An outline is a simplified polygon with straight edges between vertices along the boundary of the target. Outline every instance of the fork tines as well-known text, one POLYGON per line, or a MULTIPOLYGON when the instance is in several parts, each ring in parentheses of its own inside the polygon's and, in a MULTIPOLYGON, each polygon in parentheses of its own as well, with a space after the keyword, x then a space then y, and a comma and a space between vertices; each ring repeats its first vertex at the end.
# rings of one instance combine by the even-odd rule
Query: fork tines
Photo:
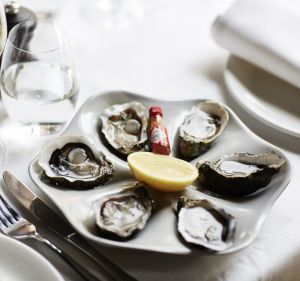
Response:
POLYGON ((20 218, 19 214, 12 208, 10 206, 0 193, 0 220, 2 224, 6 227, 10 226, 9 225, 14 223, 14 221, 18 221, 20 218))

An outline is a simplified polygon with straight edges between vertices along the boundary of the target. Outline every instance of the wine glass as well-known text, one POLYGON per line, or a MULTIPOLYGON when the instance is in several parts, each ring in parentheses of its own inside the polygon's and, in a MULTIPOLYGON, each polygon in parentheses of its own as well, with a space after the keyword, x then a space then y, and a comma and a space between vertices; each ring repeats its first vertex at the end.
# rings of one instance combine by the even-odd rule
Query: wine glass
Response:
POLYGON ((80 9, 85 19, 91 23, 92 25, 97 27, 99 26, 110 29, 113 28, 121 28, 126 27, 143 16, 144 12, 143 6, 141 0, 92 0, 88 1, 83 1, 80 9))
MULTIPOLYGON (((0 1, 0 57, 2 53, 4 48, 7 35, 7 28, 6 17, 4 7, 2 3, 2 1, 0 1)), ((0 165, 2 164, 5 159, 6 151, 4 143, 1 140, 0 143, 0 165)))
POLYGON ((21 124, 22 130, 32 135, 39 136, 52 134, 62 129, 73 114, 78 91, 78 82, 72 49, 69 43, 65 29, 56 21, 49 19, 43 19, 34 21, 26 21, 17 25, 10 31, 3 54, 0 77, 2 98, 6 110, 10 119, 21 124))

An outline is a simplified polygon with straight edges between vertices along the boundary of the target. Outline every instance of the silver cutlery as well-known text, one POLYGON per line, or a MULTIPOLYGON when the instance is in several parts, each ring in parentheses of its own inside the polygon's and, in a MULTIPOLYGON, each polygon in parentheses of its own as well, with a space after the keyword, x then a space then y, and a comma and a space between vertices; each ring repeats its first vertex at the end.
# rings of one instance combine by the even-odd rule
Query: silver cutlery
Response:
POLYGON ((84 280, 91 281, 101 280, 93 276, 80 264, 74 259, 48 240, 41 236, 36 230, 35 225, 28 221, 24 218, 19 215, 7 202, 0 194, 0 229, 2 233, 10 237, 14 238, 18 240, 30 239, 34 239, 45 244, 66 261, 80 276, 84 278, 84 280))
MULTIPOLYGON (((3 212, 4 208, 0 209, 0 229, 4 232, 11 236, 11 229, 20 229, 23 231, 24 226, 25 226, 27 238, 34 238, 45 243, 53 249, 69 263, 73 265, 72 268, 76 267, 77 272, 80 271, 80 274, 87 280, 120 281, 132 281, 136 280, 116 265, 100 254, 95 250, 82 238, 75 231, 70 225, 50 208, 36 195, 27 187, 23 184, 10 173, 6 171, 3 174, 3 178, 6 185, 6 189, 12 196, 36 217, 42 221, 48 223, 44 226, 48 227, 66 242, 73 246, 87 257, 97 264, 98 272, 99 276, 96 277, 90 273, 71 257, 67 254, 56 247, 49 241, 41 237, 36 232, 34 225, 22 218, 12 209, 1 196, 1 200, 4 205, 6 210, 5 213, 8 217, 4 216, 3 212), (32 232, 34 228, 34 232, 29 234, 29 225, 32 232), (9 222, 10 226, 6 227, 9 222)), ((23 235, 17 235, 16 239, 24 239, 23 235)))

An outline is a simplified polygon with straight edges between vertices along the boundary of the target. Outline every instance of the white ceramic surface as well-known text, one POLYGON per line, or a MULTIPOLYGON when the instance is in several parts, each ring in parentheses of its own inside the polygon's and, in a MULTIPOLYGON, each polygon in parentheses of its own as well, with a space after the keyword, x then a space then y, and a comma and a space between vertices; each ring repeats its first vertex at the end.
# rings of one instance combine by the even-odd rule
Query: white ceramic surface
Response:
POLYGON ((47 281, 63 281, 63 279, 54 267, 43 257, 35 251, 20 242, 6 236, 0 235, 0 280, 7 281, 36 281, 40 280, 47 281))
MULTIPOLYGON (((92 207, 92 203, 105 194, 116 192, 133 179, 126 162, 115 155, 102 143, 99 134, 99 116, 103 110, 113 104, 122 103, 134 100, 142 102, 148 107, 152 105, 159 105, 163 108, 165 125, 167 125, 171 144, 176 156, 177 130, 187 112, 200 100, 178 101, 161 101, 149 99, 144 97, 123 92, 110 92, 100 95, 96 95, 90 98, 85 102, 69 125, 64 134, 88 135, 101 147, 103 151, 114 163, 116 167, 116 175, 110 183, 97 189, 84 191, 66 190, 49 186, 40 181, 41 170, 34 159, 29 168, 29 172, 32 179, 39 188, 49 196, 70 222, 83 236, 97 243, 112 246, 177 254, 189 254, 193 249, 202 250, 189 247, 180 240, 176 232, 176 217, 171 206, 180 194, 160 193, 152 193, 156 203, 156 209, 152 217, 144 229, 133 238, 126 242, 119 242, 100 237, 95 224, 95 218, 92 207)), ((288 160, 279 173, 274 176, 270 184, 261 192, 244 200, 225 200, 201 193, 191 186, 183 193, 194 198, 206 198, 225 209, 237 219, 237 228, 234 245, 220 253, 227 253, 236 251, 248 245, 256 238, 271 207, 287 185, 291 177, 291 166, 288 160)), ((253 134, 238 118, 228 107, 230 120, 222 135, 215 141, 209 151, 191 162, 195 162, 204 158, 212 160, 219 158, 221 155, 236 152, 260 153, 269 151, 274 147, 253 134)))
POLYGON ((237 102, 249 113, 261 121, 270 126, 285 133, 298 137, 300 137, 300 111, 299 107, 300 103, 300 89, 295 87, 265 71, 235 56, 231 55, 228 60, 224 74, 225 82, 230 93, 237 102))

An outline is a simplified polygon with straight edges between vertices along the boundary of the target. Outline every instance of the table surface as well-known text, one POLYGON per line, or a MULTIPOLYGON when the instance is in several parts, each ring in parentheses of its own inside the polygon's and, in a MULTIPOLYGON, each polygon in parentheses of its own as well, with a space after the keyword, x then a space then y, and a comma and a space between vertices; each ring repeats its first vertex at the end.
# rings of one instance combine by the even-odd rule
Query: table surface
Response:
MULTIPOLYGON (((283 149, 294 167, 295 171, 292 181, 273 207, 256 241, 246 249, 233 254, 220 256, 196 254, 180 256, 98 247, 99 251, 119 265, 139 280, 145 281, 156 280, 196 280, 200 281, 221 280, 287 280, 296 280, 300 273, 300 240, 297 235, 300 231, 299 200, 300 193, 298 185, 300 174, 295 169, 300 163, 300 152, 299 139, 285 135, 262 124, 242 110, 228 94, 223 79, 223 70, 229 54, 216 45, 210 37, 210 26, 219 11, 213 4, 218 1, 200 0, 179 1, 155 0, 144 1, 145 13, 144 17, 126 29, 108 30, 97 28, 84 20, 81 11, 82 5, 87 1, 71 0, 61 1, 57 16, 69 29, 71 42, 74 46, 80 77, 80 92, 78 106, 90 95, 102 91, 120 89, 135 92, 149 97, 173 100, 191 98, 208 98, 226 103, 234 110, 250 129, 263 138, 283 149)), ((27 171, 29 161, 38 154, 40 146, 47 138, 23 137, 6 115, 1 101, 0 106, 0 136, 7 146, 7 159, 2 169, 8 169, 32 188, 35 192, 40 193, 30 180, 27 171)), ((81 280, 72 270, 44 248, 32 242, 27 242, 48 258, 58 269, 66 280, 81 280)), ((40 232, 45 233, 64 248, 65 244, 41 226, 40 232)), ((231 1, 224 1, 223 5, 227 4, 231 1)))

